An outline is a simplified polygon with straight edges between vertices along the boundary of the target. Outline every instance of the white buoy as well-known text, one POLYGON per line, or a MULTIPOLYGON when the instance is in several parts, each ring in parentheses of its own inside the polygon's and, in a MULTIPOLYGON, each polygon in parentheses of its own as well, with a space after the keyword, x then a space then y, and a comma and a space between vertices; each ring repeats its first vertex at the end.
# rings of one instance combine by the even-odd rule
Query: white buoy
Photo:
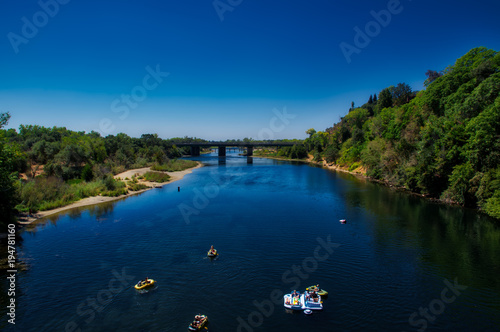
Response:
POLYGON ((312 310, 308 309, 304 310, 304 312, 307 316, 308 315, 312 314, 312 310))

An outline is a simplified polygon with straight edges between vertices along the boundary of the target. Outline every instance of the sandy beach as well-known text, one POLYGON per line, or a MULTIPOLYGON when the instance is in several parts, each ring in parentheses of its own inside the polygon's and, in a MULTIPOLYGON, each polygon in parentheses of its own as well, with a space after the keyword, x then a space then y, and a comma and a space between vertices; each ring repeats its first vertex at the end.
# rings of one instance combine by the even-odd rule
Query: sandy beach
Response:
MULTIPOLYGON (((75 208, 87 206, 121 199, 142 193, 151 189, 168 185, 176 181, 181 180, 184 176, 193 172, 193 170, 204 166, 199 162, 197 166, 182 171, 172 172, 162 172, 167 174, 171 177, 169 181, 164 183, 160 183, 143 181, 142 183, 150 187, 149 188, 137 191, 131 191, 127 194, 116 197, 100 196, 95 196, 86 198, 62 207, 50 210, 37 212, 29 217, 26 216, 18 218, 20 224, 28 224, 36 220, 58 213, 75 208)), ((123 180, 127 178, 131 179, 133 175, 142 175, 151 170, 150 167, 129 170, 114 176, 115 179, 123 180)))

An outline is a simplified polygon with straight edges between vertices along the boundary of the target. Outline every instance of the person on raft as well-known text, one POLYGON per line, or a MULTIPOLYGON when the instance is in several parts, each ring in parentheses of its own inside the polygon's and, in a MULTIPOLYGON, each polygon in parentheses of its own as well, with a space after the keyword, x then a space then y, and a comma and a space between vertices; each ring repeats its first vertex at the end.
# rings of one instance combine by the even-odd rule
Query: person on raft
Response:
POLYGON ((143 280, 139 281, 138 285, 144 285, 150 283, 149 279, 148 278, 147 276, 145 279, 146 280, 143 280))
POLYGON ((192 326, 196 328, 200 326, 201 322, 201 316, 197 315, 196 314, 194 321, 193 320, 192 326))
POLYGON ((214 250, 213 244, 212 246, 211 244, 210 253, 213 254, 215 253, 215 248, 214 250))

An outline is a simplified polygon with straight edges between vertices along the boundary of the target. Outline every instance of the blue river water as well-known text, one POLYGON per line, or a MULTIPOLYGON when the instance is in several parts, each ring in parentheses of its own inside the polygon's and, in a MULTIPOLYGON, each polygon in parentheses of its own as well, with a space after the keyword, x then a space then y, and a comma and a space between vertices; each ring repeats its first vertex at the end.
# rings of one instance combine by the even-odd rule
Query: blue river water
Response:
POLYGON ((205 314, 209 317, 208 331, 500 331, 500 229, 495 221, 471 210, 440 205, 351 176, 304 164, 256 158, 249 165, 246 158, 230 152, 222 161, 214 154, 195 157, 206 165, 179 181, 119 201, 68 211, 38 222, 22 231, 22 242, 18 245, 19 258, 28 268, 17 274, 16 325, 12 326, 2 319, 0 327, 7 331, 186 331, 195 314, 205 314), (282 295, 296 289, 300 291, 313 284, 318 284, 330 293, 323 301, 324 309, 310 315, 284 310, 282 295), (157 286, 147 292, 137 292, 132 285, 146 277, 156 280, 157 286), (205 256, 211 244, 221 253, 213 261, 205 256))

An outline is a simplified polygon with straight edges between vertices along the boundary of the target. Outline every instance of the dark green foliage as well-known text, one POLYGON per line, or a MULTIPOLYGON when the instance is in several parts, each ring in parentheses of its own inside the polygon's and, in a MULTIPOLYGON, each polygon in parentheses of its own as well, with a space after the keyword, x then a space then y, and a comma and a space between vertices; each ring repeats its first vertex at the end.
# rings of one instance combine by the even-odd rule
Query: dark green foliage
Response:
POLYGON ((393 87, 391 87, 389 88, 384 89, 379 93, 378 108, 380 110, 381 110, 388 107, 392 107, 393 103, 392 92, 393 87))
POLYGON ((0 128, 3 128, 8 122, 11 116, 9 112, 5 112, 7 113, 0 113, 0 128))
POLYGON ((103 182, 105 186, 106 190, 111 191, 112 191, 118 188, 117 187, 118 181, 116 181, 110 174, 103 179, 103 182))
POLYGON ((355 169, 361 162, 370 177, 384 180, 393 185, 404 187, 415 192, 465 206, 478 207, 489 215, 500 219, 500 54, 482 47, 473 49, 442 72, 427 71, 426 91, 412 92, 410 87, 403 83, 383 89, 378 95, 379 99, 373 98, 360 108, 350 109, 348 114, 325 133, 319 132, 307 139, 305 145, 311 153, 322 151, 325 159, 345 167, 350 170, 355 169), (323 150, 319 150, 316 141, 325 134, 323 150))
POLYGON ((332 163, 336 161, 336 160, 339 156, 339 150, 337 145, 332 144, 327 147, 324 154, 325 155, 325 159, 328 163, 332 163))
POLYGON ((480 173, 475 176, 478 181, 478 188, 475 195, 476 195, 480 207, 488 214, 492 216, 500 219, 500 166, 494 169, 490 169, 486 174, 480 173))
POLYGON ((393 101, 395 106, 400 106, 405 104, 409 102, 412 96, 412 90, 410 86, 408 84, 404 83, 398 83, 398 85, 394 88, 392 93, 393 101))
MULTIPOLYGON (((9 143, 4 130, 0 130, 0 214, 1 216, 0 225, 2 225, 14 215, 14 207, 18 202, 19 200, 16 188, 17 173, 24 171, 25 165, 24 157, 19 148, 16 142, 9 143)), ((7 124, 10 117, 10 113, 0 113, 0 129, 7 124)))
POLYGON ((86 164, 82 171, 81 178, 85 181, 89 182, 90 181, 94 178, 94 176, 93 172, 92 167, 90 164, 86 164))

